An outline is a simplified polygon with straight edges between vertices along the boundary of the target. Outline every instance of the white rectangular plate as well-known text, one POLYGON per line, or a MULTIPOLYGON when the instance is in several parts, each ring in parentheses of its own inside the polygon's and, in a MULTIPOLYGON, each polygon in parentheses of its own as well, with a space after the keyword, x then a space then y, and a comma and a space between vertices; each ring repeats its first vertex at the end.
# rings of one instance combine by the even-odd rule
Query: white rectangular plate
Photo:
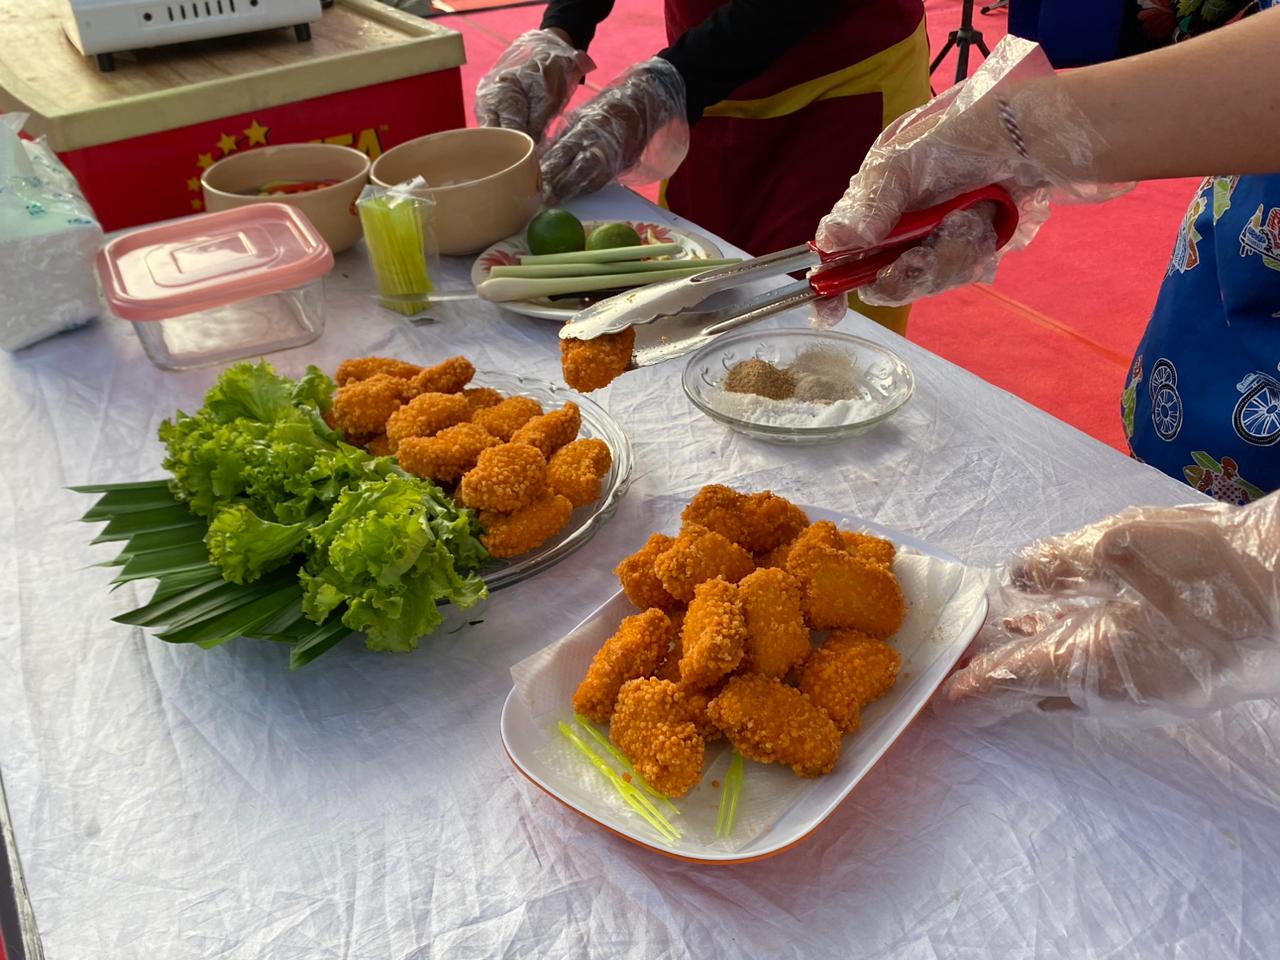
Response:
POLYGON ((769 798, 748 817, 741 816, 729 841, 711 839, 704 825, 713 823, 719 796, 708 785, 714 776, 723 776, 728 750, 709 751, 703 785, 677 803, 686 809, 686 823, 697 825, 671 844, 663 842, 645 821, 633 813, 586 762, 564 762, 556 728, 557 720, 572 720, 571 696, 592 657, 622 618, 637 611, 619 591, 565 637, 512 668, 517 684, 506 700, 501 719, 501 737, 512 762, 534 784, 579 813, 627 839, 662 853, 697 862, 726 863, 753 860, 773 855, 805 839, 836 808, 925 705, 982 626, 988 610, 981 575, 960 565, 954 557, 914 538, 876 524, 822 509, 804 508, 812 520, 831 520, 844 529, 867 531, 887 538, 903 549, 897 562, 909 611, 903 629, 890 641, 903 656, 899 681, 889 693, 864 711, 861 729, 844 739, 840 760, 831 774, 802 781, 788 771, 747 762, 743 791, 744 808, 753 785, 769 798), (945 596, 929 596, 924 583, 945 583, 945 596))

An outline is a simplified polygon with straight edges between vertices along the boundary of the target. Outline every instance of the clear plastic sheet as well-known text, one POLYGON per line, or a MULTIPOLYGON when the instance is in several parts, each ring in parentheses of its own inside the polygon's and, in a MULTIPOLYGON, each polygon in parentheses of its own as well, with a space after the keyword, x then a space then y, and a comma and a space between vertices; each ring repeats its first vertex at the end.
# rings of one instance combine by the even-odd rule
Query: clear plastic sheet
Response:
MULTIPOLYGON (((504 756, 497 727, 512 665, 562 636, 615 590, 611 569, 645 531, 674 527, 682 505, 708 479, 773 490, 913 533, 975 565, 997 566, 1019 545, 1105 518, 1132 504, 1185 503, 1196 494, 869 322, 851 317, 843 328, 889 345, 913 366, 918 390, 894 420, 846 444, 782 450, 716 426, 682 398, 678 362, 627 374, 598 395, 636 445, 633 488, 588 545, 546 573, 498 593, 493 601, 401 658, 343 646, 292 675, 274 644, 234 642, 210 651, 171 646, 109 619, 139 604, 142 588, 108 589, 110 546, 88 547, 95 528, 75 521, 89 501, 65 485, 158 477, 162 452, 154 430, 175 408, 194 409, 218 371, 167 374, 150 366, 128 324, 101 324, 0 359, 0 605, 0 771, 47 960, 128 960, 142 953, 171 960, 435 960, 607 956, 624 960, 738 958, 933 960, 1167 957, 1271 959, 1280 936, 1280 711, 1274 701, 1250 701, 1175 727, 1141 730, 1037 711, 976 731, 924 711, 828 821, 798 847, 762 863, 708 869, 670 860, 610 835, 529 785, 504 756)), ((560 374, 556 324, 508 318, 484 302, 443 304, 436 326, 415 329, 369 303, 370 273, 355 250, 331 274, 327 332, 310 346, 271 358, 288 375, 370 352, 432 362, 463 352, 478 366, 553 380, 560 374)), ((578 216, 692 225, 615 188, 573 206, 578 216)), ((445 283, 464 280, 469 263, 445 259, 445 283)), ((801 312, 768 323, 803 326, 801 312)))
POLYGON ((583 77, 596 67, 590 57, 547 30, 531 30, 517 37, 476 86, 475 113, 479 125, 519 130, 528 134, 538 144, 552 120, 564 109, 583 77))

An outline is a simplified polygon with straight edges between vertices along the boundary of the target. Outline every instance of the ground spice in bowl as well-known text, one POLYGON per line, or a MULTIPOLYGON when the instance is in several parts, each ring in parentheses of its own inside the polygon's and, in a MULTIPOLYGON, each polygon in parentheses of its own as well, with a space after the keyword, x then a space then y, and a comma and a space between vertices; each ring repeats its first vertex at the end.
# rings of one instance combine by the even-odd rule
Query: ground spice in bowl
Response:
POLYGON ((721 386, 723 390, 735 393, 753 394, 775 400, 785 400, 795 395, 796 380, 789 372, 779 369, 769 362, 756 358, 752 358, 740 362, 730 368, 721 386))

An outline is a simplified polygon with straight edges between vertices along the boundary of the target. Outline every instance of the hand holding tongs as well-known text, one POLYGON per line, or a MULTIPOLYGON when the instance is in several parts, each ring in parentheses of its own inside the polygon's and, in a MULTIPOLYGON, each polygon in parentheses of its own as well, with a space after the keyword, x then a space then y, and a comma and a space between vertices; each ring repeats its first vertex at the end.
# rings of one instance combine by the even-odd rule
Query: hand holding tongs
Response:
POLYGON ((993 185, 964 194, 927 209, 906 213, 888 237, 879 245, 861 250, 821 251, 812 242, 761 257, 621 293, 584 309, 560 329, 561 339, 592 339, 639 324, 631 367, 646 366, 683 355, 730 330, 818 298, 843 294, 874 281, 879 271, 928 236, 948 214, 986 202, 995 204, 994 226, 999 249, 1013 236, 1018 222, 1018 209, 1004 188, 993 185), (688 311, 713 294, 764 276, 806 269, 821 265, 823 270, 750 299, 719 310, 688 311))

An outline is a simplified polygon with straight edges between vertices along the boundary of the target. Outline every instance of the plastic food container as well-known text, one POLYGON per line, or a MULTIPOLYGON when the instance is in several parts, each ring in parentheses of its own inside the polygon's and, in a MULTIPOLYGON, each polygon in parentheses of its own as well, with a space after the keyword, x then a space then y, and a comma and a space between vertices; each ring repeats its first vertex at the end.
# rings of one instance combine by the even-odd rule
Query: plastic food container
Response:
POLYGON ((323 278, 333 266, 332 251, 302 212, 282 204, 266 203, 188 218, 135 231, 112 240, 98 256, 98 269, 109 306, 116 317, 131 321, 148 357, 162 369, 185 370, 293 348, 314 341, 324 329, 323 278))

